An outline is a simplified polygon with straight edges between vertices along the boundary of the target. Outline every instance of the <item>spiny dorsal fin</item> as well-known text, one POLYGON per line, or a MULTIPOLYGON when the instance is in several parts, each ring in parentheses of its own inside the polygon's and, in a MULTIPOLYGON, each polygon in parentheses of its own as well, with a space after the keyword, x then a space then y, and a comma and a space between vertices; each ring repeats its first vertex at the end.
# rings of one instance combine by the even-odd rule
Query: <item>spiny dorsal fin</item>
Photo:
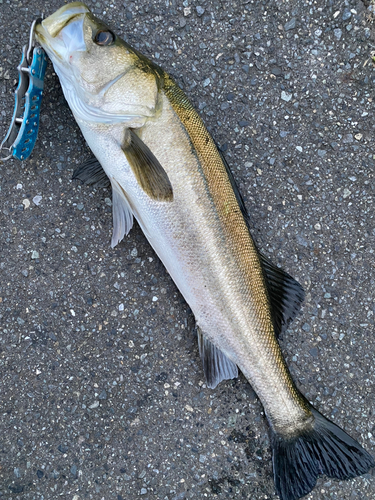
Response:
MULTIPOLYGON (((270 260, 258 252, 265 276, 273 317, 275 334, 279 336, 283 334, 298 312, 304 299, 304 291, 301 285, 287 273, 270 262, 270 260)), ((249 216, 245 206, 244 201, 234 179, 233 175, 223 154, 219 150, 223 163, 225 167, 234 192, 240 209, 249 230, 249 216)))
POLYGON ((237 365, 227 358, 225 354, 213 344, 209 341, 199 327, 197 327, 199 350, 201 359, 203 364, 203 368, 207 386, 213 389, 223 380, 232 379, 238 377, 238 370, 237 365))
POLYGON ((159 162, 151 151, 141 139, 137 136, 133 130, 129 129, 130 139, 127 144, 123 146, 123 150, 135 176, 139 184, 145 193, 151 198, 158 201, 164 201, 169 202, 173 200, 173 193, 171 184, 165 171, 159 162))
POLYGON ((74 170, 72 178, 73 180, 77 179, 81 181, 85 184, 100 188, 110 187, 110 181, 103 168, 97 159, 94 157, 87 160, 74 170))
POLYGON ((260 260, 263 268, 272 310, 275 334, 279 336, 283 334, 292 320, 294 319, 302 304, 304 299, 304 291, 301 285, 287 273, 270 262, 270 260, 263 255, 259 254, 260 260))
POLYGON ((217 147, 219 153, 224 165, 230 182, 235 195, 236 199, 243 216, 248 227, 249 229, 249 216, 242 196, 237 185, 232 172, 224 155, 221 150, 217 147))

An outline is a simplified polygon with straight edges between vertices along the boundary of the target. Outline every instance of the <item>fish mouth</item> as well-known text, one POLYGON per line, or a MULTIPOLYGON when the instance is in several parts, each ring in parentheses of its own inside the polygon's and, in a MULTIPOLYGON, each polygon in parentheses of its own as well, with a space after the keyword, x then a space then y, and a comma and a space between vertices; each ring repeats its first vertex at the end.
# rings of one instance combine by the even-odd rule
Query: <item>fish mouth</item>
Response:
MULTIPOLYGON (((81 2, 73 2, 62 7, 50 16, 42 21, 42 26, 49 34, 52 38, 56 37, 65 26, 70 23, 73 18, 77 16, 91 12, 89 8, 85 4, 81 2)), ((38 27, 37 32, 38 34, 38 27)))
POLYGON ((86 50, 86 45, 84 39, 83 23, 86 15, 92 11, 82 2, 74 2, 60 8, 54 13, 36 25, 36 39, 46 50, 48 54, 51 58, 55 57, 61 62, 66 61, 73 52, 86 50))

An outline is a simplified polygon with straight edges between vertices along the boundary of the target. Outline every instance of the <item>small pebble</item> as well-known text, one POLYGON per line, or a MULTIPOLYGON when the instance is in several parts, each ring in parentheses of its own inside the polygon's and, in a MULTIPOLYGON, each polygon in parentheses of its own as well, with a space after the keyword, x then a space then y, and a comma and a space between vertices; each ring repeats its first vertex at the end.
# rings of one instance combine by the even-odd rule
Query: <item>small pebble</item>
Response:
POLYGON ((200 17, 204 14, 205 10, 203 7, 199 6, 197 6, 196 9, 197 15, 200 17))
POLYGON ((42 196, 38 195, 34 197, 33 200, 34 204, 38 206, 40 203, 42 199, 42 196))
POLYGON ((290 93, 288 93, 284 91, 282 91, 281 94, 281 99, 287 102, 289 102, 292 98, 292 94, 290 93))
POLYGON ((281 76, 282 72, 282 69, 280 67, 276 66, 272 66, 271 69, 271 73, 275 76, 281 76))
POLYGON ((22 202, 24 206, 25 210, 26 209, 30 207, 30 201, 28 199, 24 199, 22 202))
POLYGON ((285 32, 293 29, 296 27, 296 23, 297 19, 295 17, 291 19, 284 25, 285 32))
POLYGON ((352 143, 353 141, 353 135, 350 133, 346 134, 343 138, 343 142, 346 143, 352 143))
POLYGON ((99 394, 98 398, 101 400, 106 400, 107 398, 107 394, 105 390, 104 390, 99 394))
POLYGON ((39 252, 35 250, 33 250, 31 254, 31 259, 36 260, 34 259, 39 259, 39 252))
POLYGON ((337 28, 333 30, 334 32, 334 36, 339 40, 341 39, 342 35, 342 30, 338 28, 337 28))

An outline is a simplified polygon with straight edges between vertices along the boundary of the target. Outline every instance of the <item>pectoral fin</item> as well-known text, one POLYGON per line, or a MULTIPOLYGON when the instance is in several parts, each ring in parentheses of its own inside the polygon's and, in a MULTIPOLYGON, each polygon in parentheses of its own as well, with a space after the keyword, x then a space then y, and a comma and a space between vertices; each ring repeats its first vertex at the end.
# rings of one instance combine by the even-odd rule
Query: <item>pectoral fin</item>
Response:
POLYGON ((124 152, 132 170, 139 184, 145 193, 151 198, 155 200, 169 202, 173 200, 173 190, 167 174, 155 156, 142 140, 137 136, 133 130, 129 129, 130 137, 127 143, 123 148, 124 152))
POLYGON ((197 330, 198 334, 198 341, 200 356, 203 364, 203 368, 206 380, 206 383, 209 388, 214 388, 223 380, 232 379, 238 377, 238 370, 237 365, 230 360, 225 354, 207 339, 198 326, 197 330))

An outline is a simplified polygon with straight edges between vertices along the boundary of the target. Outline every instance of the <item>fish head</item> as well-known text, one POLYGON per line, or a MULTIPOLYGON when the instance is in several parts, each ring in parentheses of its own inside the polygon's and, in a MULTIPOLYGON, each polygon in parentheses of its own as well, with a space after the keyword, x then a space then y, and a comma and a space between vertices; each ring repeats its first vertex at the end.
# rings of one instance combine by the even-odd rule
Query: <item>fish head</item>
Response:
POLYGON ((159 100, 160 81, 162 77, 162 70, 141 55, 120 38, 103 22, 94 16, 88 7, 83 2, 73 2, 62 7, 53 14, 39 23, 36 28, 36 39, 46 51, 60 80, 64 94, 77 120, 107 123, 130 122, 132 126, 139 121, 138 127, 155 115, 159 100))

